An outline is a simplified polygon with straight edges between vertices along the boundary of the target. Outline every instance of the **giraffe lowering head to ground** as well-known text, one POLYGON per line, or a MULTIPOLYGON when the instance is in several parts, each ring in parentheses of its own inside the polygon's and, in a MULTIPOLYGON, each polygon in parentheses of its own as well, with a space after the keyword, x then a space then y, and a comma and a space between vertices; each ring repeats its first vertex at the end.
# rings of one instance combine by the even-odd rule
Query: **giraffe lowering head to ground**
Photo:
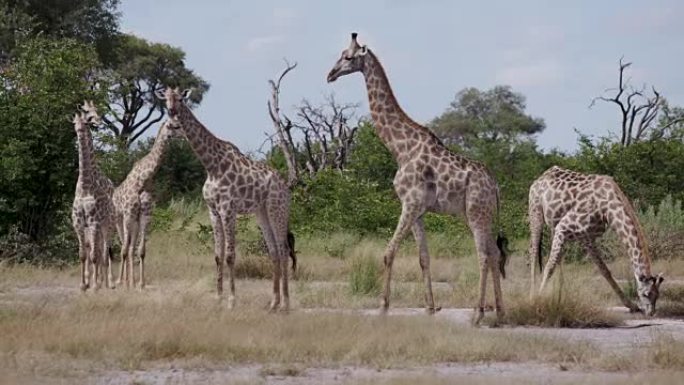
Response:
POLYGON ((663 280, 662 275, 652 276, 651 265, 646 241, 637 217, 630 202, 613 179, 608 176, 583 174, 554 166, 543 173, 532 185, 529 192, 529 216, 531 236, 529 253, 531 272, 531 294, 534 294, 536 269, 534 257, 542 268, 541 243, 544 223, 552 229, 551 254, 545 267, 539 291, 543 290, 557 265, 562 262, 562 246, 567 241, 578 241, 583 247, 586 253, 597 266, 600 273, 607 281, 620 298, 623 304, 632 311, 641 311, 650 315, 654 314, 660 286, 663 280), (638 306, 628 299, 612 276, 595 244, 595 240, 605 232, 607 228, 612 229, 625 247, 632 263, 633 272, 637 283, 638 306))
POLYGON ((135 287, 133 264, 137 245, 137 253, 140 260, 139 269, 139 283, 141 290, 145 285, 144 265, 146 245, 146 230, 151 218, 154 202, 150 191, 153 178, 161 164, 165 150, 172 138, 181 136, 177 129, 169 128, 175 123, 171 120, 166 120, 160 128, 152 148, 149 153, 136 162, 124 181, 114 190, 113 199, 116 215, 116 226, 121 242, 121 265, 118 283, 125 281, 126 287, 135 287))
POLYGON ((413 121, 398 104, 384 70, 375 54, 365 46, 358 45, 356 33, 352 33, 351 45, 345 49, 327 77, 329 83, 344 75, 361 72, 365 79, 372 119, 378 135, 393 155, 398 164, 398 170, 393 182, 397 194, 402 204, 402 211, 397 228, 384 253, 384 291, 381 302, 381 311, 386 312, 389 306, 391 274, 394 257, 402 239, 412 230, 418 246, 420 264, 426 289, 426 307, 430 314, 440 309, 435 307, 432 290, 428 249, 423 226, 423 216, 427 211, 464 216, 473 234, 480 262, 480 298, 476 322, 480 321, 484 314, 487 274, 492 273, 497 315, 500 319, 504 310, 500 284, 500 274, 505 275, 504 237, 494 240, 492 227, 499 204, 498 185, 484 165, 452 152, 427 128, 413 121))
POLYGON ((288 241, 288 229, 290 194, 287 184, 275 170, 242 154, 236 146, 229 142, 217 138, 198 120, 183 100, 189 96, 189 91, 182 93, 177 89, 169 88, 156 94, 159 98, 165 100, 170 118, 178 123, 187 140, 207 171, 207 178, 203 188, 203 195, 208 207, 213 231, 217 272, 217 293, 222 298, 223 288, 223 267, 227 262, 230 291, 228 306, 233 308, 235 300, 234 267, 235 263, 235 235, 236 215, 241 214, 256 214, 256 218, 266 242, 273 265, 273 298, 270 305, 270 311, 289 310, 288 267, 288 256, 294 256, 288 241), (281 292, 283 301, 281 305, 281 292))
POLYGON ((79 243, 79 258, 81 262, 81 290, 86 291, 93 282, 96 289, 100 288, 106 267, 107 274, 106 281, 107 287, 112 287, 111 255, 109 251, 109 242, 113 225, 113 217, 114 209, 112 204, 113 184, 99 169, 95 157, 95 153, 89 124, 99 124, 100 120, 93 102, 85 102, 80 112, 75 115, 73 121, 77 137, 79 160, 79 171, 72 211, 72 221, 79 243), (91 281, 89 265, 93 268, 93 276, 91 281))

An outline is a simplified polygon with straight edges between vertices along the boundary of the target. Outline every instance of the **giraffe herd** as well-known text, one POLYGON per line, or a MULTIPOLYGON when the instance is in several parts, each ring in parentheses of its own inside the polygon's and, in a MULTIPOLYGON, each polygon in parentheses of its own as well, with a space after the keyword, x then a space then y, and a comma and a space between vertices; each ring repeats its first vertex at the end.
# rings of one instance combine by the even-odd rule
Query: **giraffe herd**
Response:
MULTIPOLYGON (((235 236, 237 215, 254 214, 264 237, 273 266, 273 296, 269 307, 271 311, 289 311, 289 256, 295 265, 293 245, 295 239, 288 230, 290 191, 287 183, 275 170, 246 156, 232 143, 218 138, 200 122, 185 102, 191 92, 168 87, 155 95, 164 102, 169 117, 162 125, 150 153, 138 161, 121 185, 115 188, 97 167, 89 124, 98 124, 100 117, 92 102, 86 102, 73 120, 78 139, 79 173, 72 215, 73 225, 78 237, 81 266, 81 289, 100 288, 106 273, 106 286, 113 289, 111 241, 115 231, 121 241, 121 264, 118 284, 135 287, 133 263, 136 253, 140 261, 139 287, 144 288, 145 233, 153 205, 149 184, 160 165, 164 149, 173 137, 182 137, 187 141, 208 173, 202 193, 208 207, 213 233, 217 296, 223 297, 224 265, 228 268, 228 308, 235 307, 235 236)), ((393 183, 402 208, 397 227, 384 252, 384 288, 379 309, 384 313, 389 309, 393 259, 401 242, 411 231, 416 241, 425 289, 425 310, 431 314, 440 310, 433 297, 428 248, 423 222, 424 213, 433 212, 463 217, 472 232, 480 266, 479 297, 475 319, 477 324, 484 316, 487 280, 491 273, 497 318, 501 320, 504 310, 500 278, 505 278, 506 240, 499 226, 500 197, 498 183, 484 165, 451 151, 430 130, 411 119, 399 105, 378 57, 367 47, 358 43, 356 33, 352 33, 351 41, 327 76, 329 84, 346 75, 360 72, 365 80, 371 116, 376 133, 392 154, 399 167, 393 183)), ((647 246, 642 230, 629 200, 610 176, 582 174, 555 166, 542 174, 530 187, 528 215, 531 233, 529 255, 531 295, 543 291, 557 264, 562 261, 562 247, 566 241, 578 241, 628 309, 653 315, 663 277, 652 275, 647 246), (623 292, 613 278, 594 243, 609 228, 613 230, 626 248, 637 283, 637 304, 633 303, 623 292), (551 228, 551 254, 544 269, 540 287, 536 289, 536 264, 542 265, 541 242, 544 224, 551 228)))

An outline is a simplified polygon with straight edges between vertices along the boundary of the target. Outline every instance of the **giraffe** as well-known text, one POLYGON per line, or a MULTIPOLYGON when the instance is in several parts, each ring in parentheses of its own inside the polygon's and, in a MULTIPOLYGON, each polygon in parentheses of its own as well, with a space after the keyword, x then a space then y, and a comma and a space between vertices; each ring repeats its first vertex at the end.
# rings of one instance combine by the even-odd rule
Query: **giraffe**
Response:
POLYGON ((562 246, 567 241, 578 241, 591 260, 596 264, 600 274, 605 278, 627 308, 631 311, 639 311, 653 316, 659 293, 659 288, 663 280, 662 275, 652 276, 647 244, 644 234, 630 201, 611 177, 602 175, 584 174, 554 166, 547 170, 531 185, 529 193, 529 218, 531 235, 529 253, 531 269, 531 295, 534 294, 536 267, 532 258, 536 258, 541 270, 542 265, 541 244, 544 223, 552 229, 552 241, 550 257, 544 269, 539 292, 542 292, 558 263, 562 263, 562 246), (631 259, 633 272, 637 282, 638 306, 628 299, 612 276, 595 244, 595 240, 605 232, 607 228, 612 229, 626 248, 631 259))
POLYGON ((140 262, 139 267, 139 285, 142 290, 145 286, 145 272, 144 268, 146 237, 146 229, 151 217, 154 203, 150 190, 152 180, 160 166, 165 151, 171 138, 180 136, 177 130, 169 127, 175 122, 167 119, 160 128, 152 148, 149 153, 135 163, 125 179, 115 190, 112 199, 115 206, 117 231, 121 241, 121 264, 118 285, 124 280, 127 287, 135 286, 135 279, 133 271, 133 260, 137 251, 140 262))
POLYGON ((484 314, 487 276, 490 270, 493 280, 497 317, 503 317, 504 309, 500 285, 500 274, 505 277, 505 239, 501 232, 495 242, 492 232, 492 224, 495 212, 498 218, 499 202, 498 185, 484 165, 452 152, 427 128, 413 121, 398 104, 384 70, 376 55, 365 46, 358 45, 356 33, 352 33, 350 46, 344 51, 326 78, 329 83, 347 74, 361 72, 365 79, 371 115, 377 133, 399 165, 393 182, 395 190, 402 204, 402 212, 396 229, 384 253, 384 289, 381 301, 381 312, 386 313, 389 307, 391 274, 394 257, 401 241, 411 229, 416 240, 425 288, 426 310, 430 315, 441 308, 435 307, 431 284, 430 263, 422 216, 427 212, 433 212, 464 216, 474 237, 480 264, 479 301, 475 323, 479 323, 484 314))
POLYGON ((113 223, 112 217, 113 213, 112 195, 114 188, 113 184, 99 169, 96 162, 90 124, 99 124, 100 118, 93 103, 86 100, 81 111, 73 117, 73 121, 77 137, 79 160, 79 171, 72 211, 72 223, 79 242, 79 257, 81 264, 81 290, 86 291, 90 286, 90 274, 88 265, 93 264, 93 282, 96 290, 100 288, 101 284, 99 273, 104 275, 105 261, 107 273, 106 284, 108 288, 113 286, 112 277, 111 253, 109 253, 109 241, 113 223))
POLYGON ((236 146, 213 135, 196 117, 184 101, 190 94, 190 89, 181 93, 179 89, 168 88, 157 92, 157 96, 165 102, 170 118, 178 122, 185 137, 207 171, 207 178, 203 187, 203 195, 208 207, 213 231, 215 258, 217 270, 217 292, 220 299, 223 295, 223 266, 227 263, 230 294, 228 298, 228 308, 234 307, 235 299, 234 267, 235 261, 235 235, 236 215, 241 214, 256 214, 256 218, 266 242, 273 265, 273 298, 270 304, 270 311, 281 310, 285 312, 289 310, 288 270, 288 256, 294 257, 293 248, 288 241, 288 227, 290 191, 286 183, 275 170, 242 154, 236 146), (281 292, 283 301, 281 305, 281 292))

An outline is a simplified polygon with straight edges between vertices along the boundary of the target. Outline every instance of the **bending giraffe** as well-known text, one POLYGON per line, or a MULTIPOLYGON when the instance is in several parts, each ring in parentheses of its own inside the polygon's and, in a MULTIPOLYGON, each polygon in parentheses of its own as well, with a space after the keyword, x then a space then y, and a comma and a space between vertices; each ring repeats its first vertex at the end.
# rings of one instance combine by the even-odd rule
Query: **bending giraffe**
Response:
POLYGON ((154 202, 150 192, 152 180, 159 168, 165 151, 171 139, 180 136, 175 129, 169 128, 174 123, 170 120, 166 120, 160 128, 152 148, 149 153, 135 163, 125 179, 115 190, 113 196, 113 201, 116 213, 116 224, 121 243, 121 263, 118 284, 124 281, 127 287, 136 287, 133 266, 133 261, 136 254, 136 247, 139 260, 139 284, 141 289, 145 287, 145 275, 144 264, 146 249, 146 230, 151 218, 154 202))
POLYGON ((532 185, 529 192, 529 216, 531 236, 529 252, 531 271, 531 295, 535 294, 536 266, 532 258, 536 258, 541 270, 542 265, 541 244, 544 223, 552 229, 552 241, 550 257, 544 269, 539 292, 543 291, 556 266, 562 262, 562 247, 566 241, 579 241, 588 256, 597 266, 600 273, 607 281, 620 298, 623 304, 632 311, 641 311, 650 315, 655 314, 655 307, 659 294, 659 287, 663 280, 662 275, 652 276, 647 244, 641 227, 630 202, 610 176, 583 174, 554 166, 543 173, 532 185), (595 240, 603 234, 607 228, 611 228, 626 248, 632 263, 633 272, 637 282, 638 306, 628 299, 612 276, 595 244, 595 240))
POLYGON ((75 115, 73 121, 77 137, 79 160, 79 171, 72 211, 72 223, 79 242, 79 257, 81 264, 81 291, 87 290, 93 281, 96 289, 100 288, 106 270, 106 284, 108 288, 113 286, 112 277, 111 254, 108 247, 113 227, 113 216, 114 210, 111 197, 114 189, 113 183, 100 171, 97 165, 90 128, 90 124, 99 124, 100 118, 92 102, 85 102, 80 113, 75 115), (92 281, 89 265, 93 268, 92 281))
POLYGON ((476 324, 484 315, 487 275, 491 272, 493 280, 497 317, 502 318, 504 308, 500 285, 500 274, 505 277, 505 266, 504 239, 502 235, 495 241, 492 226, 499 204, 498 185, 484 165, 452 152, 427 128, 413 121, 398 104, 384 70, 378 59, 371 50, 357 43, 357 33, 352 33, 351 45, 345 50, 326 78, 330 83, 342 76, 361 71, 365 79, 371 114, 376 132, 398 163, 398 170, 393 182, 397 194, 402 204, 402 210, 398 225, 384 253, 384 288, 381 304, 381 311, 386 312, 389 306, 391 274, 394 257, 401 241, 411 230, 416 240, 425 288, 426 308, 430 314, 440 309, 435 307, 432 289, 429 253, 424 231, 423 216, 427 211, 455 215, 464 215, 473 234, 480 263, 480 294, 476 324))
POLYGON ((165 101, 171 119, 178 122, 179 126, 188 142, 207 171, 207 178, 203 188, 203 195, 208 207, 213 231, 217 272, 217 292, 220 299, 223 295, 223 266, 227 264, 230 293, 228 299, 228 306, 232 308, 235 303, 234 267, 235 263, 235 236, 236 218, 238 214, 256 214, 256 218, 266 242, 273 265, 273 297, 269 310, 274 311, 279 308, 284 311, 289 310, 288 267, 288 256, 294 257, 293 248, 288 241, 288 228, 290 192, 286 183, 275 170, 242 154, 236 146, 229 142, 217 138, 198 120, 184 101, 191 93, 186 90, 183 94, 177 89, 169 89, 157 92, 157 96, 165 101), (281 305, 281 293, 283 301, 281 305))

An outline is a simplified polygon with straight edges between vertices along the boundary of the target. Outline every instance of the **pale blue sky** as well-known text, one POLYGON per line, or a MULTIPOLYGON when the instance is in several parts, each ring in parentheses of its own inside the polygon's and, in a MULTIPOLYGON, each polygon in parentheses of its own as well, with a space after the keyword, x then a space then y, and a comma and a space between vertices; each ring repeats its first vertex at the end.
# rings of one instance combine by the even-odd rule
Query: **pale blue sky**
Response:
POLYGON ((527 96, 528 113, 545 119, 548 129, 537 139, 544 148, 574 149, 577 143, 574 128, 589 134, 604 135, 618 124, 617 110, 614 105, 603 104, 587 109, 591 99, 616 83, 618 59, 624 54, 626 60, 634 62, 630 74, 635 85, 652 84, 674 105, 684 105, 684 1, 563 1, 519 1, 377 0, 314 1, 122 0, 122 29, 148 39, 181 47, 187 54, 187 65, 211 83, 211 88, 196 113, 202 122, 220 137, 232 141, 244 151, 254 151, 272 129, 266 107, 269 91, 267 81, 282 70, 284 57, 300 64, 284 81, 281 108, 292 116, 292 107, 302 99, 320 100, 324 94, 334 91, 339 101, 362 102, 361 114, 368 113, 366 90, 360 74, 344 77, 329 85, 324 79, 343 48, 348 45, 350 32, 359 31, 359 41, 373 50, 383 63, 401 105, 415 120, 425 123, 443 112, 458 91, 465 87, 488 88, 505 83, 527 96))

